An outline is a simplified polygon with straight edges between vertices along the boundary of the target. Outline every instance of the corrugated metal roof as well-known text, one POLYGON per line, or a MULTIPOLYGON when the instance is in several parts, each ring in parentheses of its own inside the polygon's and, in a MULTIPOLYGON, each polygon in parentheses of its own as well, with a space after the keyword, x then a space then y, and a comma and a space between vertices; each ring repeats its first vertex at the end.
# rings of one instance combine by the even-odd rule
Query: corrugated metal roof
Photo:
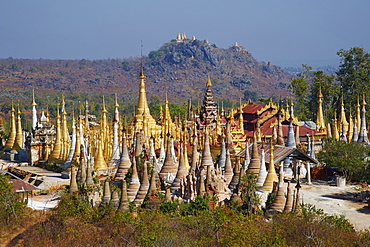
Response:
MULTIPOLYGON (((318 162, 317 160, 313 159, 301 150, 296 148, 291 148, 279 145, 274 145, 274 164, 276 164, 280 162, 286 158, 287 157, 293 157, 299 160, 308 161, 317 164, 318 162)), ((265 159, 266 163, 270 163, 270 144, 262 143, 258 143, 258 149, 260 156, 262 152, 262 145, 265 150, 265 159)), ((242 158, 245 158, 245 149, 242 150, 242 151, 236 155, 242 158)), ((249 152, 251 155, 252 151, 252 144, 249 148, 249 152)))
POLYGON ((12 191, 15 192, 23 192, 30 191, 41 190, 39 189, 33 185, 30 184, 22 180, 13 179, 9 179, 9 183, 13 185, 12 191))

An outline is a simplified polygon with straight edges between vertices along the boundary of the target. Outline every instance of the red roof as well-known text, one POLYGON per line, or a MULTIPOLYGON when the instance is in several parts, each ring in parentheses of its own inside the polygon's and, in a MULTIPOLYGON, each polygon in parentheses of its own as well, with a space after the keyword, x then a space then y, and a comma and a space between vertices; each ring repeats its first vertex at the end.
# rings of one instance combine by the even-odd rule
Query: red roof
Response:
POLYGON ((257 111, 260 110, 266 106, 267 105, 259 104, 250 104, 246 106, 242 109, 243 111, 243 113, 254 114, 256 114, 257 111))
POLYGON ((9 179, 9 183, 13 185, 12 192, 24 192, 28 191, 41 190, 39 189, 33 185, 26 182, 22 180, 16 179, 9 179))

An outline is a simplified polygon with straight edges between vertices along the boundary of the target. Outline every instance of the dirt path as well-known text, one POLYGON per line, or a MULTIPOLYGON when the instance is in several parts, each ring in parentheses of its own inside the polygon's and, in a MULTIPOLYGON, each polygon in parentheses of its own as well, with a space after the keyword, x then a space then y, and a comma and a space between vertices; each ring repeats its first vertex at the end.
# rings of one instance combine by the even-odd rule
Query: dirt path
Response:
POLYGON ((327 185, 320 184, 316 182, 313 182, 313 185, 302 185, 302 197, 303 203, 307 203, 312 204, 319 208, 323 209, 325 213, 332 215, 344 215, 355 228, 357 230, 361 230, 365 229, 370 228, 370 209, 365 202, 359 202, 359 198, 354 196, 359 193, 357 188, 354 186, 339 187, 327 185))

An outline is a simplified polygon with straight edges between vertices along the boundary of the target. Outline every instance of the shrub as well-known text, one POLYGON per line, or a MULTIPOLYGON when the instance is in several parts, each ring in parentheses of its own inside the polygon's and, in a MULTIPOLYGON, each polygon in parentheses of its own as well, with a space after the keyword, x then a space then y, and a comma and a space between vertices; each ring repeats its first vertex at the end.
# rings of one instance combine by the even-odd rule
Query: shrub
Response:
POLYGON ((9 182, 7 178, 3 175, 0 174, 0 222, 8 224, 18 219, 20 215, 24 213, 25 206, 22 201, 20 197, 15 193, 12 192, 12 186, 9 182))
POLYGON ((169 201, 170 202, 166 202, 160 205, 159 208, 160 212, 164 214, 172 213, 176 212, 177 209, 179 204, 178 203, 169 201))
POLYGON ((180 211, 181 215, 185 216, 186 215, 200 215, 202 212, 207 211, 210 209, 209 204, 210 200, 209 196, 205 195, 206 196, 197 196, 194 201, 193 201, 189 203, 184 203, 180 204, 180 211))

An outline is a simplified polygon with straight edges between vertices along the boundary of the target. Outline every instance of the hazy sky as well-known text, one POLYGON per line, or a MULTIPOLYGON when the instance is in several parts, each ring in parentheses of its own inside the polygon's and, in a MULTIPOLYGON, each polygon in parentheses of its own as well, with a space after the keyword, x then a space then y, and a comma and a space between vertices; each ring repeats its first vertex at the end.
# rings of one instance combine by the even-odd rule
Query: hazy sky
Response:
POLYGON ((299 66, 303 63, 313 66, 336 65, 340 62, 336 52, 342 49, 358 46, 370 52, 370 0, 364 0, 243 0, 133 0, 0 0, 0 58, 12 57, 17 58, 82 59, 120 58, 140 55, 140 40, 143 40, 143 51, 144 55, 175 38, 178 31, 186 32, 188 38, 194 35, 198 39, 207 39, 219 47, 226 48, 237 42, 251 52, 257 60, 268 62, 281 66, 299 66))

